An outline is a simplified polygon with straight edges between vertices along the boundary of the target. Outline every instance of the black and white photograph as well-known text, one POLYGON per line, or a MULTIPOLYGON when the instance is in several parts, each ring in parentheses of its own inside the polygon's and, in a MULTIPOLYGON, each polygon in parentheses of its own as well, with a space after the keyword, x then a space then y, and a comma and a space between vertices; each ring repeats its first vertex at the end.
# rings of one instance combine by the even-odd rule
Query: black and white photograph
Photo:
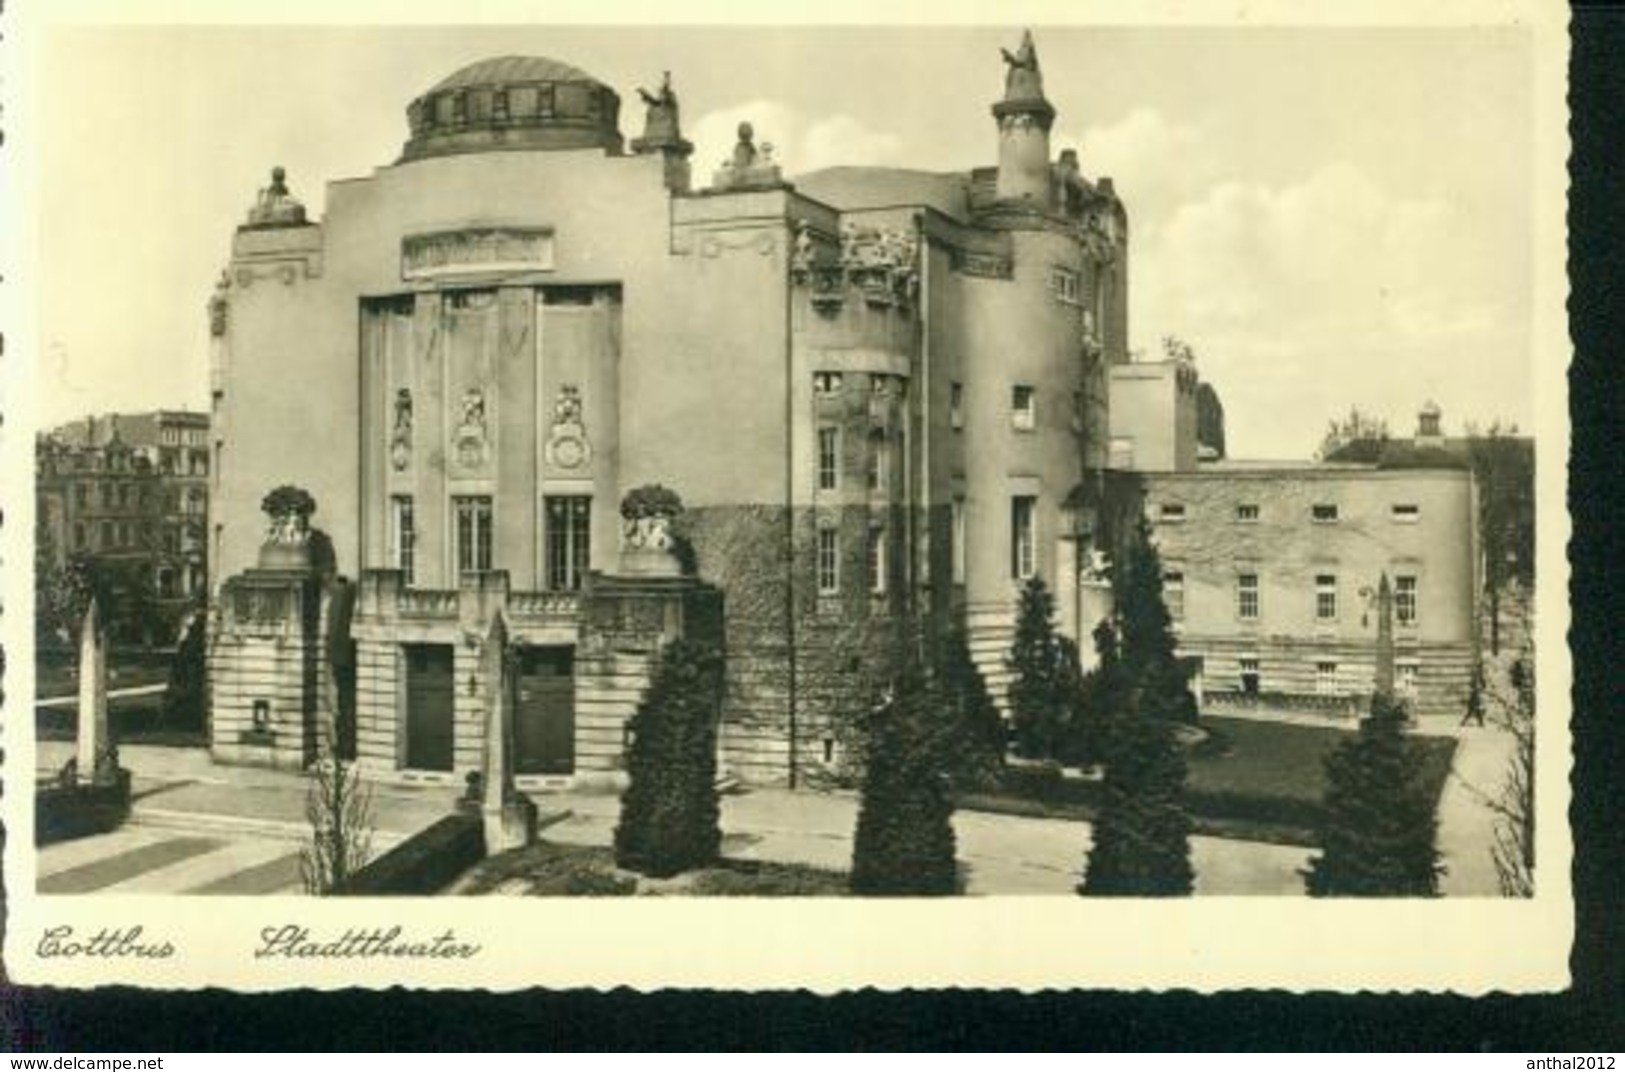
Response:
POLYGON ((12 310, 27 323, 6 374, 6 472, 34 494, 7 512, 7 970, 30 981, 282 986, 479 979, 608 983, 722 978, 694 949, 726 941, 754 947, 770 985, 900 985, 991 977, 1008 985, 1216 985, 1232 977, 1253 985, 1511 990, 1563 985, 1569 922, 1564 368, 1562 5, 1525 3, 1323 20, 1304 4, 1259 19, 1196 3, 1145 21, 1123 8, 965 12, 936 24, 533 21, 370 24, 231 6, 231 19, 99 6, 29 24, 16 130, 33 146, 12 310), (596 932, 625 926, 626 947, 575 973, 596 932), (1519 949, 1478 943, 1488 919, 1529 938, 1519 949), (557 958, 503 943, 514 931, 546 936, 557 958), (1154 939, 1119 934, 1127 919, 1167 921, 1154 939))

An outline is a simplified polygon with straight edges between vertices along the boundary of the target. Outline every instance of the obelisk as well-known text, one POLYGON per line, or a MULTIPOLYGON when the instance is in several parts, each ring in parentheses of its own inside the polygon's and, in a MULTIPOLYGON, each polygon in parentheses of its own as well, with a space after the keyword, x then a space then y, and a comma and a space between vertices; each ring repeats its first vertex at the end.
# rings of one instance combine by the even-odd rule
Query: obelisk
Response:
POLYGON ((486 854, 490 855, 533 844, 536 835, 537 809, 529 798, 517 792, 514 782, 514 737, 512 691, 507 654, 508 638, 504 612, 500 609, 493 615, 482 655, 486 703, 483 796, 481 806, 486 854))
POLYGON ((79 657, 79 681, 76 768, 80 782, 109 782, 117 775, 112 761, 107 702, 107 672, 106 637, 96 599, 91 597, 81 625, 79 657))

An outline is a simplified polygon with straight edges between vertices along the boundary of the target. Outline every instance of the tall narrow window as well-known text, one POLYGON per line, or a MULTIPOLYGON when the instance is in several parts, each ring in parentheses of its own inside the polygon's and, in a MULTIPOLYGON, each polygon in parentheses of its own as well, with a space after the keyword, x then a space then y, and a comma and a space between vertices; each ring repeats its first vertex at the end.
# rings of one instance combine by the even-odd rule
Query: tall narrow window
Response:
POLYGON ((816 563, 818 590, 820 594, 829 595, 839 593, 839 583, 838 531, 834 528, 820 528, 817 533, 816 563))
POLYGON ((76 523, 73 530, 74 538, 74 545, 75 549, 83 549, 86 545, 87 541, 86 534, 86 526, 82 523, 76 523))
POLYGON ((1338 616, 1337 577, 1328 573, 1315 576, 1315 616, 1317 620, 1324 622, 1335 620, 1338 616))
POLYGON ((393 496, 391 501, 390 561, 393 568, 403 571, 405 583, 411 586, 415 579, 415 544, 416 540, 413 499, 409 496, 393 496))
POLYGON ((1395 577, 1394 598, 1394 606, 1395 620, 1402 625, 1415 625, 1418 618, 1418 578, 1414 575, 1399 575, 1395 577))
POLYGON ((877 436, 871 440, 871 448, 868 469, 868 487, 870 491, 885 492, 889 486, 889 451, 887 442, 883 437, 877 436))
POLYGON ((964 389, 962 383, 955 381, 950 384, 949 409, 949 420, 951 428, 957 430, 962 429, 964 424, 964 389))
POLYGON ((966 583, 966 552, 965 535, 966 523, 965 500, 962 496, 957 496, 952 500, 951 509, 950 552, 951 558, 952 580, 955 585, 962 585, 966 583))
POLYGON ((459 573, 489 571, 492 567, 492 499, 487 496, 463 496, 453 498, 456 527, 456 554, 459 573))
POLYGON ((1258 574, 1249 572, 1237 574, 1237 614, 1240 619, 1250 621, 1257 620, 1260 612, 1259 581, 1258 574))
POLYGON ((886 530, 882 525, 870 528, 870 537, 871 593, 876 594, 884 594, 887 589, 887 572, 888 544, 886 536, 886 530))
POLYGON ((1012 426, 1019 430, 1030 431, 1036 427, 1036 411, 1035 390, 1031 385, 1018 384, 1013 386, 1011 396, 1011 416, 1012 426))
POLYGON ((559 591, 580 590, 590 565, 591 501, 590 496, 545 496, 546 582, 549 589, 559 591))
POLYGON ((1033 576, 1036 571, 1036 496, 1014 496, 1011 501, 1011 574, 1014 579, 1025 580, 1033 576))
POLYGON ((839 429, 827 426, 818 428, 818 461, 817 484, 818 489, 828 491, 837 489, 839 474, 839 429))
POLYGON ((1162 597, 1170 618, 1177 621, 1184 617, 1185 609, 1185 598, 1184 577, 1181 571, 1171 570, 1164 573, 1163 580, 1162 597))
POLYGON ((1317 695, 1326 696, 1338 695, 1338 664, 1334 661, 1321 660, 1315 663, 1315 691, 1317 695))

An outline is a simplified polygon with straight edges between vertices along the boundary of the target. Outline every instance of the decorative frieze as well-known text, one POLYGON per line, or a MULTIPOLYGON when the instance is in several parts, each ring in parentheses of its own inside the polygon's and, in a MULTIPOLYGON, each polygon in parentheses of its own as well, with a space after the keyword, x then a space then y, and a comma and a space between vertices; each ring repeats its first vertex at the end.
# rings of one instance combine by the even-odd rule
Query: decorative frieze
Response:
POLYGON ((794 284, 810 288, 813 306, 829 312, 839 308, 852 292, 873 307, 911 307, 918 292, 918 240, 911 230, 863 226, 849 220, 842 224, 838 259, 833 262, 819 258, 820 248, 805 220, 799 223, 791 258, 791 274, 794 284))
POLYGON ((963 275, 985 278, 1008 280, 1013 278, 1013 263, 1010 258, 994 254, 954 249, 951 254, 951 265, 953 270, 963 275))
POLYGON ((433 278, 463 273, 509 271, 551 271, 554 266, 554 235, 550 228, 502 227, 483 227, 410 235, 402 239, 402 277, 406 280, 433 278))

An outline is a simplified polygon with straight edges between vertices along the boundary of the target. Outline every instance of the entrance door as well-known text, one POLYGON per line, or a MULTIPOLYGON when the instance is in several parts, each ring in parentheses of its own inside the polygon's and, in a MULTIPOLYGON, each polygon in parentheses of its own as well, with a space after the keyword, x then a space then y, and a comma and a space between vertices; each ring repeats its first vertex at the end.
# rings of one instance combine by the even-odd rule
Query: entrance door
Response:
POLYGON ((405 645, 405 656, 407 676, 406 701, 407 768, 418 770, 450 772, 453 768, 453 724, 454 690, 453 649, 450 645, 405 645))
POLYGON ((571 774, 574 770, 574 648, 527 646, 517 650, 515 681, 515 769, 518 774, 571 774))

